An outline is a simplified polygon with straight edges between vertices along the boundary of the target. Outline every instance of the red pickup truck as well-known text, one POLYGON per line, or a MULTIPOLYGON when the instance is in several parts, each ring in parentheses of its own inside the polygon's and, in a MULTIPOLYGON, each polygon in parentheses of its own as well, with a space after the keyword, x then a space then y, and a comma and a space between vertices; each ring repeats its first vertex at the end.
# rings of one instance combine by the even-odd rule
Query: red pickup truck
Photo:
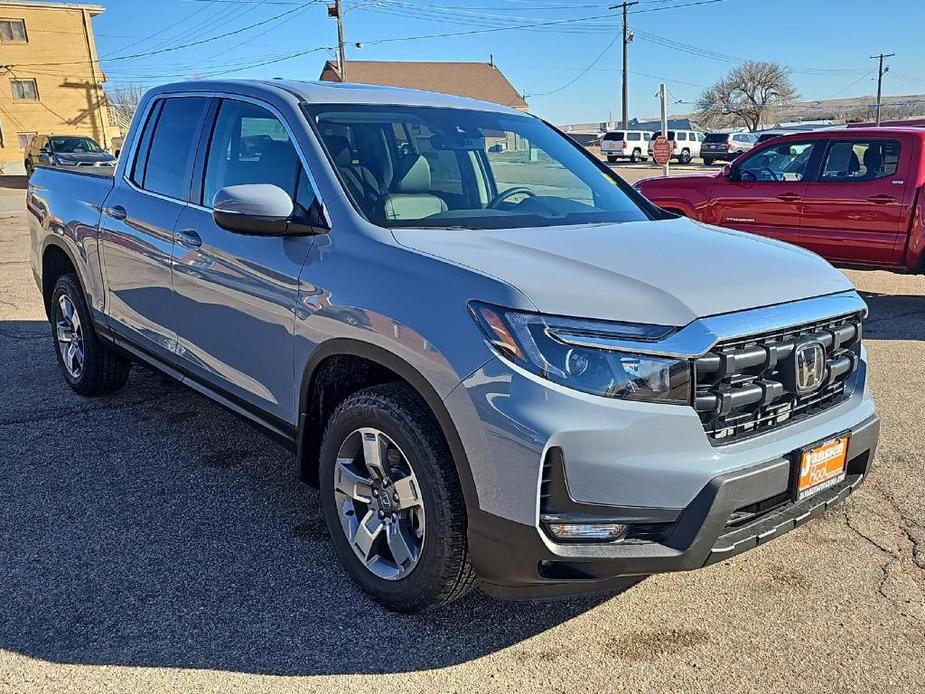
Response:
POLYGON ((646 179, 636 183, 636 188, 661 208, 707 223, 776 238, 807 248, 836 263, 925 271, 925 202, 922 190, 925 183, 925 129, 887 127, 818 131, 788 135, 766 141, 717 173, 646 179))

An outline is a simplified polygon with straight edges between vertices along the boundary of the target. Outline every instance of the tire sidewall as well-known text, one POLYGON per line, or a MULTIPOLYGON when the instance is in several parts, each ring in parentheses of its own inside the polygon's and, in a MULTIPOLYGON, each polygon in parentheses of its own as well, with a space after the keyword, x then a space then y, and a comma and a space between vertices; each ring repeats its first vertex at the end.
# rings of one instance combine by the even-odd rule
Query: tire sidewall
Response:
POLYGON ((436 492, 439 485, 435 475, 434 453, 426 441, 415 441, 415 433, 382 409, 355 405, 335 414, 327 429, 321 448, 319 478, 322 508, 328 530, 342 563, 358 585, 379 600, 391 606, 408 600, 409 596, 423 597, 432 592, 440 574, 440 563, 443 558, 442 542, 446 524, 443 505, 436 492), (341 526, 333 488, 335 464, 339 448, 350 434, 362 427, 375 427, 385 433, 401 450, 417 478, 424 503, 425 515, 425 536, 421 557, 409 576, 394 581, 377 577, 365 567, 354 552, 341 526))
POLYGON ((91 368, 91 363, 96 357, 97 344, 92 331, 91 317, 84 301, 82 289, 74 275, 63 275, 56 283, 53 290, 51 300, 51 330, 55 354, 62 373, 70 385, 78 391, 88 378, 88 374, 91 368), (57 320, 59 312, 58 303, 62 295, 67 295, 78 314, 81 325, 81 330, 84 353, 84 363, 79 377, 74 378, 66 367, 57 340, 57 320))

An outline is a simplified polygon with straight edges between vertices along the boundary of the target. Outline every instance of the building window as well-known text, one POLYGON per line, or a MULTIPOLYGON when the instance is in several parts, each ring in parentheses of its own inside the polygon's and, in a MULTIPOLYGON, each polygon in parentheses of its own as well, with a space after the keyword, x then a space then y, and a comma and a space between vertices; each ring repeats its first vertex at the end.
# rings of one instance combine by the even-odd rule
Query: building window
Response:
POLYGON ((28 41, 27 37, 24 20, 20 19, 0 19, 0 40, 4 43, 24 43, 28 41))
POLYGON ((38 92, 35 79, 16 79, 11 81, 13 99, 23 101, 38 101, 38 92))
POLYGON ((37 136, 37 132, 18 132, 17 135, 18 144, 20 149, 24 150, 30 146, 32 140, 37 136))

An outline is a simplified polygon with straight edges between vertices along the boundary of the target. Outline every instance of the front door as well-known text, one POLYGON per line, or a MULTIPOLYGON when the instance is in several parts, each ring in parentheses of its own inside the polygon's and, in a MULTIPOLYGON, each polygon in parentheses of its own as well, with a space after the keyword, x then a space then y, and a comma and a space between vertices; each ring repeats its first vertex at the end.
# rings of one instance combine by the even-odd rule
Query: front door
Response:
POLYGON ((830 260, 881 265, 900 262, 903 248, 899 238, 903 231, 903 197, 909 157, 902 158, 900 140, 860 137, 833 140, 829 142, 819 177, 808 185, 805 196, 802 223, 802 244, 830 260))
POLYGON ((710 222, 718 225, 774 238, 796 244, 800 242, 800 226, 803 202, 807 184, 805 178, 813 162, 814 142, 797 142, 779 145, 748 154, 733 166, 729 177, 719 176, 713 188, 710 206, 710 222))
POLYGON ((222 99, 216 116, 199 191, 194 191, 194 199, 202 203, 185 208, 177 222, 177 241, 173 254, 175 304, 178 318, 178 352, 187 371, 240 406, 269 413, 283 423, 294 424, 293 394, 299 383, 293 372, 293 333, 299 274, 312 245, 313 237, 250 236, 224 230, 214 222, 210 207, 215 193, 224 186, 253 183, 273 183, 289 193, 296 205, 308 210, 315 204, 315 197, 287 129, 273 112, 250 102, 222 99))
POLYGON ((171 266, 175 224, 182 210, 186 208, 195 148, 209 100, 199 97, 171 97, 156 100, 149 109, 145 127, 125 171, 129 183, 120 178, 106 200, 100 224, 101 238, 100 242, 108 291, 106 312, 113 330, 140 346, 161 356, 174 351, 176 344, 176 323, 171 285, 171 266))

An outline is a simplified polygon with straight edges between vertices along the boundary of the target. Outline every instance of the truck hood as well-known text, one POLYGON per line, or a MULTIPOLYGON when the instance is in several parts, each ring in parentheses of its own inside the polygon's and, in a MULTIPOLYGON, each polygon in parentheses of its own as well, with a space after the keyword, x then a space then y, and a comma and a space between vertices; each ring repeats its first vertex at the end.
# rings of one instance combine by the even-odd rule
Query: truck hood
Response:
POLYGON ((709 226, 687 219, 595 225, 496 230, 393 229, 394 236, 401 245, 502 280, 519 290, 543 313, 618 321, 683 326, 696 318, 777 304, 853 289, 846 277, 817 255, 788 244, 736 231, 709 226))
POLYGON ((106 163, 110 163, 115 161, 115 157, 111 154, 107 152, 82 152, 80 153, 57 153, 54 155, 56 159, 75 163, 95 163, 99 162, 106 163))

